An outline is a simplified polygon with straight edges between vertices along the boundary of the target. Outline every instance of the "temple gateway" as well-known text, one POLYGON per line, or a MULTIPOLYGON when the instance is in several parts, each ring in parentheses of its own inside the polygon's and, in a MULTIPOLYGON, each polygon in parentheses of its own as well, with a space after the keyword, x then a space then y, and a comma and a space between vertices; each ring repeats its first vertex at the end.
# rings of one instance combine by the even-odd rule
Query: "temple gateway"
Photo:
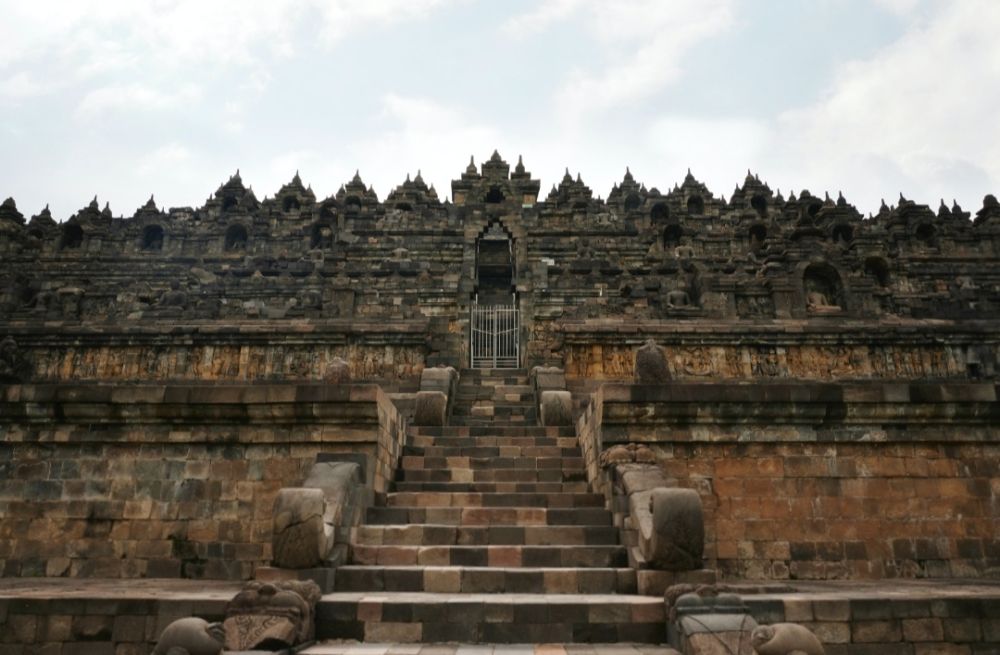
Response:
POLYGON ((726 199, 692 176, 660 191, 625 174, 603 200, 570 171, 546 195, 519 158, 514 169, 495 151, 482 165, 470 162, 445 200, 416 173, 381 200, 359 174, 323 200, 298 178, 260 200, 236 173, 197 208, 159 208, 153 198, 127 218, 94 201, 61 223, 46 209, 28 219, 10 198, 0 211, 0 653, 207 653, 260 651, 346 654, 352 643, 507 643, 628 644, 644 653, 781 653, 1000 653, 1000 203, 990 194, 975 214, 942 202, 937 211, 902 197, 866 219, 842 195, 780 194, 750 172, 726 199))

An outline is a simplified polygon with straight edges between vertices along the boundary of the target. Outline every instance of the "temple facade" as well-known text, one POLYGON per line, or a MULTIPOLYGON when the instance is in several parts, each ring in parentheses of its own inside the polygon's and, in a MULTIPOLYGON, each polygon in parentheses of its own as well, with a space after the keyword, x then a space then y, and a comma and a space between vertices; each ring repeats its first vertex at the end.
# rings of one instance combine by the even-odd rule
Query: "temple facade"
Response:
MULTIPOLYGON (((990 194, 973 216, 954 203, 935 210, 902 197, 866 219, 842 195, 780 194, 751 173, 726 199, 691 176, 660 191, 625 174, 603 200, 569 171, 546 195, 520 159, 513 168, 496 152, 478 167, 472 160, 444 200, 417 173, 381 199, 358 175, 322 200, 297 175, 271 197, 258 198, 236 173, 197 208, 159 208, 153 198, 127 218, 94 201, 61 223, 46 209, 28 219, 10 198, 0 205, 0 571, 0 627, 26 649, 51 642, 71 653, 78 637, 148 652, 178 610, 145 587, 123 587, 147 622, 121 639, 114 609, 96 602, 65 611, 88 619, 58 639, 44 631, 64 592, 16 605, 20 580, 171 578, 253 582, 232 605, 191 592, 177 599, 230 623, 225 639, 249 649, 242 626, 284 615, 270 604, 275 580, 313 580, 319 589, 288 583, 317 614, 287 627, 301 645, 313 637, 415 642, 665 642, 690 653, 684 611, 733 614, 726 603, 677 598, 686 589, 740 582, 748 592, 734 617, 807 623, 832 652, 995 652, 1000 644, 996 587, 936 587, 883 599, 867 587, 822 587, 836 580, 995 580, 1000 573, 1000 203, 990 194), (477 593, 471 618, 453 612, 477 593), (948 642, 966 650, 932 650, 948 642)), ((733 638, 750 639, 742 618, 733 638)))
POLYGON ((11 199, 0 207, 0 313, 3 331, 32 353, 35 380, 322 380, 333 357, 346 358, 356 379, 404 380, 429 365, 471 366, 475 308, 500 306, 516 310, 512 341, 517 366, 562 365, 570 377, 613 379, 631 376, 631 349, 651 336, 666 346, 677 378, 784 378, 831 379, 991 377, 999 347, 994 322, 1000 311, 1000 204, 990 195, 973 217, 956 205, 933 210, 903 198, 867 220, 843 198, 816 197, 805 191, 785 198, 750 173, 727 199, 715 196, 691 175, 665 192, 644 186, 628 172, 603 201, 569 172, 546 196, 520 161, 513 169, 496 153, 480 167, 473 164, 452 184, 452 201, 443 201, 417 174, 379 200, 358 174, 332 197, 321 200, 296 176, 272 197, 259 200, 236 174, 199 208, 160 209, 152 199, 129 218, 115 217, 95 201, 60 224, 46 210, 26 221, 11 199))

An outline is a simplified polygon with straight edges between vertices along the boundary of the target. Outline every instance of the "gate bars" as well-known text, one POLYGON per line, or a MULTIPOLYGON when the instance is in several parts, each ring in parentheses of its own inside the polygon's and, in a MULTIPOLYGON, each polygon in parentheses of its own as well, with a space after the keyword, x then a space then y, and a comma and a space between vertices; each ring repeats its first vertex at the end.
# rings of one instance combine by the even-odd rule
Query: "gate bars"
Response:
POLYGON ((518 368, 520 360, 520 334, 519 311, 516 307, 503 305, 473 305, 470 326, 470 352, 472 368, 518 368))

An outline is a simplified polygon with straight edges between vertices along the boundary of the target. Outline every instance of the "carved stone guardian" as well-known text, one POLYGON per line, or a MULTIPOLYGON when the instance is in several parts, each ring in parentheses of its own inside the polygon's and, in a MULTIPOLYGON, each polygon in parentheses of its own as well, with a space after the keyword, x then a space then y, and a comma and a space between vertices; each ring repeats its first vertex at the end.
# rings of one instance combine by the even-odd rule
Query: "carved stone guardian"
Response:
POLYGON ((223 624, 225 631, 225 648, 236 651, 287 648, 313 641, 315 633, 315 607, 321 595, 319 587, 313 581, 286 581, 271 583, 254 581, 249 583, 231 600, 226 609, 226 618, 223 624))
POLYGON ((11 383, 24 382, 30 377, 32 366, 26 355, 21 351, 13 337, 7 335, 0 343, 0 383, 11 383))
POLYGON ((665 384, 670 381, 671 377, 665 356, 662 350, 653 340, 649 338, 636 353, 634 375, 636 384, 645 385, 665 384))

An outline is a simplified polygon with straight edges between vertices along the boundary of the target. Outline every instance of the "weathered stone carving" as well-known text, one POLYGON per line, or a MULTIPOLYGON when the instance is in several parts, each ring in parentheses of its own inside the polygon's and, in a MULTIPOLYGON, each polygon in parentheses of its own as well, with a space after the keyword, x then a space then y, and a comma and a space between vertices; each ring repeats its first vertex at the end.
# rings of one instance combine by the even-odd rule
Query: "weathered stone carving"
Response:
POLYGON ((225 631, 225 647, 229 650, 242 651, 260 649, 286 648, 312 641, 315 634, 315 607, 321 595, 319 587, 313 581, 288 581, 271 583, 249 582, 227 605, 224 625, 225 631))
POLYGON ((792 623, 779 623, 756 627, 751 634, 751 644, 758 655, 826 655, 822 644, 813 632, 803 626, 792 623))
POLYGON ((689 307, 692 303, 688 292, 682 288, 676 288, 667 292, 666 296, 667 306, 673 308, 689 307))
POLYGON ((0 383, 11 383, 28 381, 32 371, 32 365, 26 354, 21 351, 13 337, 7 335, 0 343, 0 383))
POLYGON ((335 384, 348 384, 352 379, 348 362, 342 358, 336 357, 331 362, 327 370, 326 377, 326 381, 335 384))
POLYGON ((731 593, 720 593, 711 587, 702 587, 694 592, 683 593, 671 603, 669 598, 679 590, 671 588, 666 591, 672 622, 668 629, 668 637, 672 645, 691 655, 754 655, 749 636, 757 626, 756 620, 749 614, 749 609, 738 595, 731 593))
POLYGON ((442 426, 447 425, 448 413, 448 396, 440 391, 419 391, 416 396, 414 420, 414 425, 433 426, 442 426))
POLYGON ((357 524, 369 500, 370 491, 364 486, 360 466, 353 462, 316 462, 301 487, 281 489, 275 501, 272 538, 273 560, 276 567, 300 569, 337 563, 344 554, 337 544, 346 543, 345 531, 349 526, 357 524))
POLYGON ((161 634, 151 655, 220 655, 223 651, 225 639, 225 630, 222 623, 210 623, 200 618, 190 617, 176 620, 167 626, 161 634))
POLYGON ((705 537, 703 512, 700 498, 695 490, 675 488, 657 488, 649 492, 648 501, 644 493, 633 494, 629 499, 633 517, 638 517, 640 545, 643 555, 653 567, 672 571, 697 569, 701 566, 705 537), (648 502, 649 519, 642 507, 643 502, 648 502))
POLYGON ((636 384, 664 384, 670 381, 671 377, 665 355, 662 349, 651 339, 646 341, 644 345, 636 351, 634 375, 636 384))
POLYGON ((652 450, 647 446, 635 443, 628 444, 617 444, 603 451, 600 456, 600 463, 602 467, 606 467, 619 464, 636 463, 656 464, 656 457, 652 450))
POLYGON ((541 393, 540 414, 542 425, 547 426, 568 426, 573 424, 572 399, 570 392, 562 390, 546 390, 541 393))

